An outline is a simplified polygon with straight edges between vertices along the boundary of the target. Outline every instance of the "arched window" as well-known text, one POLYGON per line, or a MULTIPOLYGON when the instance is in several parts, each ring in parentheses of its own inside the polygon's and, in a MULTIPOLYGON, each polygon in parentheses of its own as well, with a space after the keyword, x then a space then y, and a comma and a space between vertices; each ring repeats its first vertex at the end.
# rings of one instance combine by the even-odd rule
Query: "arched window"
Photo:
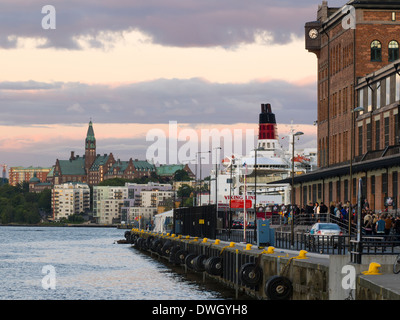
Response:
POLYGON ((371 42, 371 61, 381 61, 382 59, 381 47, 381 43, 377 40, 375 40, 371 42))
POLYGON ((399 46, 398 42, 393 40, 394 41, 390 41, 388 47, 388 60, 390 61, 394 61, 399 59, 399 46))

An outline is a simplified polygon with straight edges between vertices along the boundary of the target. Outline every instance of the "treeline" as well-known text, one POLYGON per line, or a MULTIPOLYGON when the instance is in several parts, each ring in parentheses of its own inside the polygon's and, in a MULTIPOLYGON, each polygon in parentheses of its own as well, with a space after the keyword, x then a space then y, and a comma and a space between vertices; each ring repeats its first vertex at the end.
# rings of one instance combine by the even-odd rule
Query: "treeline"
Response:
POLYGON ((33 193, 29 192, 29 184, 26 182, 15 187, 8 184, 0 185, 0 223, 3 224, 15 223, 28 224, 35 224, 40 222, 41 218, 40 212, 49 213, 51 212, 51 190, 47 189, 39 193, 33 193))

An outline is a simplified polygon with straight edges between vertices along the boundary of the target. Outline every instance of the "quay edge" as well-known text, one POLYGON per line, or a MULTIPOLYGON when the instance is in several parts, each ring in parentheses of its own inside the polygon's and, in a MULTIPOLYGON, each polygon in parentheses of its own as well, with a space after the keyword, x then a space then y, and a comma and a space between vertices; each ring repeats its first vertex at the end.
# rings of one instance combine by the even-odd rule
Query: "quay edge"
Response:
MULTIPOLYGON (((164 234, 135 229, 125 232, 126 241, 137 249, 163 261, 168 265, 182 267, 185 273, 196 273, 213 280, 235 291, 237 297, 239 293, 261 300, 345 300, 360 299, 373 296, 379 299, 400 300, 400 290, 387 288, 385 294, 371 292, 380 286, 368 284, 376 279, 361 274, 363 270, 368 270, 368 266, 371 261, 381 261, 382 271, 385 275, 390 273, 393 257, 387 256, 369 256, 363 265, 350 264, 348 255, 327 255, 280 249, 271 247, 261 248, 247 244, 170 234, 164 234), (352 265, 356 271, 356 288, 343 288, 342 282, 346 274, 342 272, 344 265, 352 265), (222 274, 215 274, 214 270, 216 258, 221 258, 220 263, 222 274), (183 260, 176 258, 176 253, 184 255, 183 260)), ((400 287, 400 278, 398 278, 396 286, 400 287)))

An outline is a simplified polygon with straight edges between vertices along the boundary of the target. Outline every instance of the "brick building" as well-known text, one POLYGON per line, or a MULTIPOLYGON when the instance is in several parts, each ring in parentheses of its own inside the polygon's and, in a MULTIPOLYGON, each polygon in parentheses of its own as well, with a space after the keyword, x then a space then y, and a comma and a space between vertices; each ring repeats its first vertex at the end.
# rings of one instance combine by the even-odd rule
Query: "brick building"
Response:
POLYGON ((43 167, 24 167, 18 166, 20 167, 10 167, 9 172, 9 184, 13 186, 18 186, 16 185, 21 184, 24 182, 28 182, 33 178, 37 179, 39 183, 44 183, 47 181, 47 177, 49 173, 52 169, 50 166, 49 168, 43 167))
MULTIPOLYGON (((295 202, 302 205, 312 201, 356 203, 359 179, 361 179, 363 195, 369 202, 373 210, 385 210, 385 200, 389 197, 398 198, 399 183, 398 174, 400 167, 399 132, 398 110, 400 101, 399 53, 400 33, 400 1, 349 1, 340 8, 329 8, 326 0, 318 7, 317 20, 305 23, 305 48, 316 55, 318 70, 318 86, 317 90, 318 118, 317 142, 319 170, 295 178, 295 202)), ((397 210, 396 204, 388 209, 397 210)))
POLYGON ((150 177, 151 173, 155 171, 155 166, 145 161, 133 160, 125 161, 115 160, 113 154, 96 154, 96 141, 92 122, 90 121, 85 141, 85 154, 82 156, 77 155, 72 151, 69 160, 61 160, 57 159, 55 165, 48 178, 54 184, 60 184, 68 182, 79 182, 86 183, 90 185, 97 185, 101 182, 107 179, 116 178, 132 179, 142 177, 150 177))

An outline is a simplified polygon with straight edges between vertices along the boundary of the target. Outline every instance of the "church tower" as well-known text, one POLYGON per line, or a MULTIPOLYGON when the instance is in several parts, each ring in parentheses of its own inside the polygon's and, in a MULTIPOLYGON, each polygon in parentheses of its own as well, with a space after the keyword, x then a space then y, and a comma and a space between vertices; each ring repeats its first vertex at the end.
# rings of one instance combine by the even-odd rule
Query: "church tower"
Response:
POLYGON ((85 170, 87 174, 88 174, 91 167, 96 158, 96 141, 93 128, 92 121, 90 121, 85 142, 85 170))

